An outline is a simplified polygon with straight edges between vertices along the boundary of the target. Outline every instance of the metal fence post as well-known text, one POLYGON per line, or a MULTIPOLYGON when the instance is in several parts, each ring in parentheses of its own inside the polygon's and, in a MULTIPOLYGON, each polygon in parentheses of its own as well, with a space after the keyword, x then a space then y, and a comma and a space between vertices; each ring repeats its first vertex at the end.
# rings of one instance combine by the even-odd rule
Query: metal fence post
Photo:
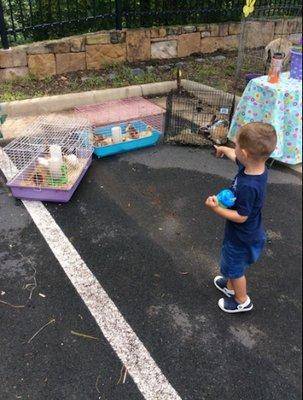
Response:
POLYGON ((9 49, 9 44, 8 37, 5 25, 4 16, 4 9, 3 11, 2 1, 0 0, 0 33, 2 45, 4 49, 9 49))
POLYGON ((8 49, 9 48, 9 44, 7 32, 5 26, 4 16, 4 12, 2 4, 2 1, 0 0, 0 33, 2 45, 4 49, 8 49))
POLYGON ((115 0, 115 6, 116 24, 116 30, 122 30, 122 0, 115 0))

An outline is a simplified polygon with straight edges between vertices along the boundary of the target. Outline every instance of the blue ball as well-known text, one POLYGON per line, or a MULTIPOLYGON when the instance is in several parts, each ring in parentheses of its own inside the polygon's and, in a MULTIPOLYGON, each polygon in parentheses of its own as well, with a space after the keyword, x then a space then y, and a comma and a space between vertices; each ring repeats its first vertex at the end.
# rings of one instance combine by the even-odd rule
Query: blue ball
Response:
POLYGON ((230 208, 234 206, 236 201, 236 197, 234 192, 233 191, 229 189, 224 189, 226 190, 222 190, 217 196, 218 201, 220 206, 221 206, 224 208, 230 208))

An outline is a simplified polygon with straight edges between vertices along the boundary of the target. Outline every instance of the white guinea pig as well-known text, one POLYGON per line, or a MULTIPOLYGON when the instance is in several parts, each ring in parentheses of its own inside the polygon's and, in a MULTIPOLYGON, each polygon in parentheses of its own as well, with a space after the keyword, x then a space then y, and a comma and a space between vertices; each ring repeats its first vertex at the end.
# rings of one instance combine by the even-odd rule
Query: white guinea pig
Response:
POLYGON ((72 154, 65 156, 65 159, 69 166, 73 168, 77 168, 79 164, 79 161, 76 155, 72 154))

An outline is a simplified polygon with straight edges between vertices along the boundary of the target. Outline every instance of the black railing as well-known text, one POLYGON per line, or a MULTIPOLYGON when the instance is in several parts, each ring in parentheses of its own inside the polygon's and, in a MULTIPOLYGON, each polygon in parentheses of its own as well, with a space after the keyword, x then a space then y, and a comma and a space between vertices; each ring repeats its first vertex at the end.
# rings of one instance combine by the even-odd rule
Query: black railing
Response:
MULTIPOLYGON (((168 25, 178 25, 229 21, 230 20, 236 21, 241 19, 243 6, 246 0, 72 0, 0 0, 0 30, 2 47, 8 48, 9 44, 15 44, 56 38, 106 29, 116 29, 168 25)), ((257 0, 259 9, 266 8, 264 16, 278 16, 297 15, 301 0, 257 0)))

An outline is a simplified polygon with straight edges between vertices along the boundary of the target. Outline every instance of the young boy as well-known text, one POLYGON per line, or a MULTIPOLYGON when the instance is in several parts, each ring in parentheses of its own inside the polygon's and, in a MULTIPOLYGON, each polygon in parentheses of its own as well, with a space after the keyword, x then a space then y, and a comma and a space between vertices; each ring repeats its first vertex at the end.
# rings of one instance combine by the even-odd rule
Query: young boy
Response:
POLYGON ((262 210, 265 199, 268 175, 266 162, 276 147, 277 141, 276 131, 271 125, 263 123, 250 123, 241 128, 237 137, 235 150, 227 147, 216 147, 218 157, 222 158, 225 156, 238 163, 239 171, 233 182, 232 186, 236 199, 235 206, 231 209, 225 209, 219 206, 216 196, 210 196, 206 201, 206 206, 216 214, 226 219, 225 236, 222 251, 220 267, 222 276, 216 277, 214 281, 216 288, 225 294, 226 298, 219 300, 219 306, 224 312, 231 313, 247 312, 253 310, 253 304, 247 293, 247 289, 245 273, 248 267, 257 261, 261 254, 266 241, 266 237, 262 222, 262 210))

